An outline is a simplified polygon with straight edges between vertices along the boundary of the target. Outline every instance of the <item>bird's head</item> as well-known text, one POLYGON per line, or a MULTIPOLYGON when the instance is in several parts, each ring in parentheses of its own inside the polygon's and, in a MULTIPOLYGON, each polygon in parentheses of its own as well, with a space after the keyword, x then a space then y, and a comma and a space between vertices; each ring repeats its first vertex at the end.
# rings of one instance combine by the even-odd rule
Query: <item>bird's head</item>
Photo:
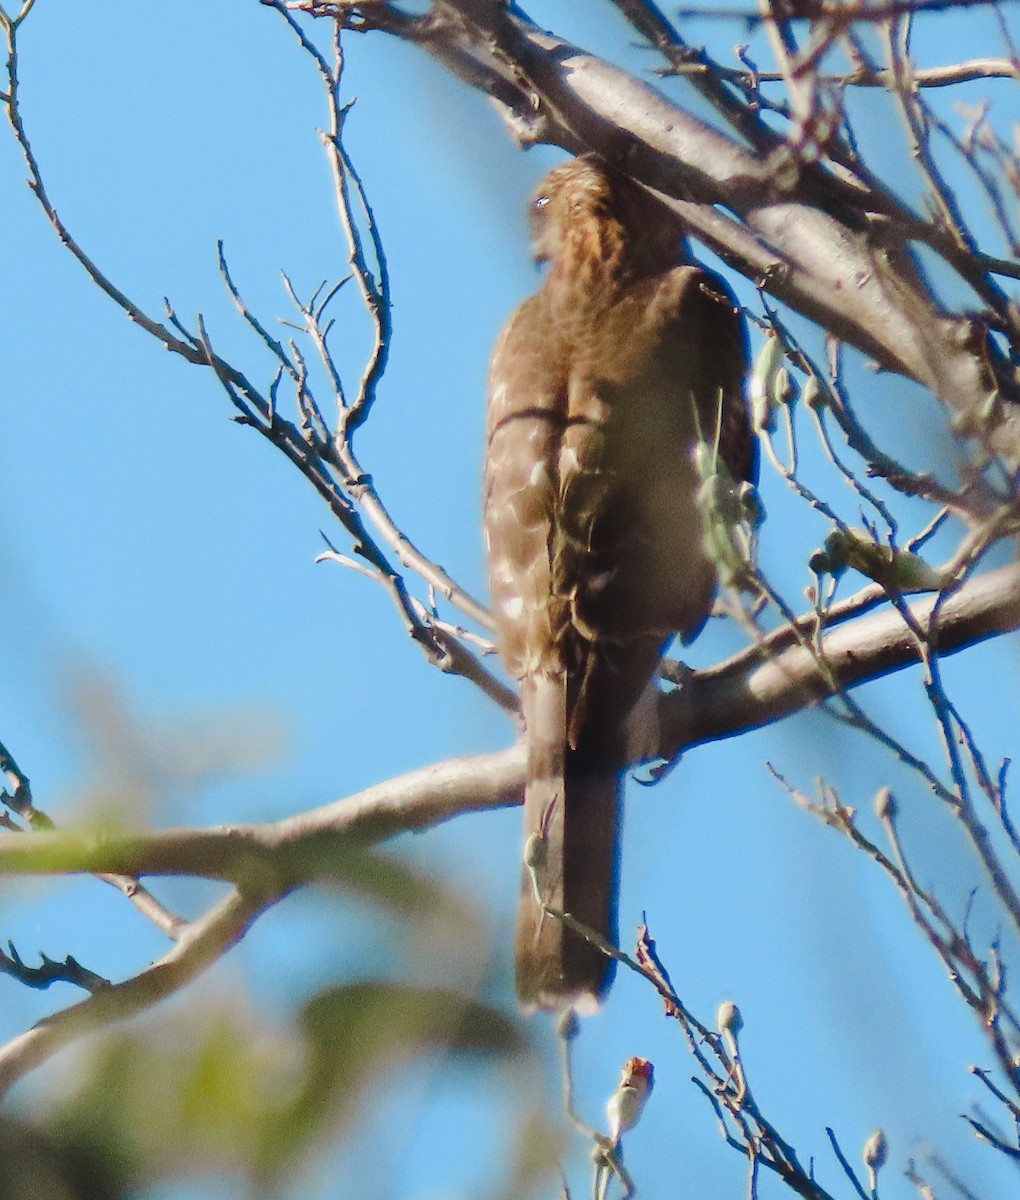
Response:
POLYGON ((529 209, 533 258, 540 263, 555 258, 571 232, 592 222, 615 219, 612 186, 605 166, 596 155, 587 154, 572 159, 549 172, 532 195, 529 209))
POLYGON ((630 276, 660 271, 681 259, 682 227, 672 210, 630 179, 617 173, 599 156, 591 152, 572 159, 549 172, 532 195, 530 208, 532 254, 536 262, 602 261, 630 276))

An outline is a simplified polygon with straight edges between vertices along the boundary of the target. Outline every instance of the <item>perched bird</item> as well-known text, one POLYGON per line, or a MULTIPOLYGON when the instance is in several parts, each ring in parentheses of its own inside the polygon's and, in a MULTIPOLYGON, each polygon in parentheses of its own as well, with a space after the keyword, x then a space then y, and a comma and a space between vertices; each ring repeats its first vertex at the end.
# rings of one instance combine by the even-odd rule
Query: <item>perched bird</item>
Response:
POLYGON ((711 607, 716 569, 704 546, 693 451, 700 439, 714 446, 735 480, 751 479, 757 466, 743 391, 747 362, 745 331, 735 300, 720 278, 683 261, 683 227, 666 205, 589 153, 552 170, 530 202, 534 256, 549 265, 544 282, 512 315, 495 343, 489 375, 484 520, 490 590, 500 655, 520 686, 528 757, 525 805, 525 851, 515 944, 517 990, 524 1007, 592 1009, 611 980, 612 960, 544 908, 560 910, 615 943, 620 787, 628 756, 628 718, 649 683, 672 634, 694 637, 711 607))

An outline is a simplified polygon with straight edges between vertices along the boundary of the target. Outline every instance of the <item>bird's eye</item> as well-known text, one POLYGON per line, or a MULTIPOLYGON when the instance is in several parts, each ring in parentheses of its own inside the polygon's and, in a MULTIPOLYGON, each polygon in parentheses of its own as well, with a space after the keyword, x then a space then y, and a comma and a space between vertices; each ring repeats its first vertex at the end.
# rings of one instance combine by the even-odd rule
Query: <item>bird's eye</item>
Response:
POLYGON ((546 195, 540 195, 533 200, 533 207, 536 211, 540 211, 549 204, 550 198, 546 195))

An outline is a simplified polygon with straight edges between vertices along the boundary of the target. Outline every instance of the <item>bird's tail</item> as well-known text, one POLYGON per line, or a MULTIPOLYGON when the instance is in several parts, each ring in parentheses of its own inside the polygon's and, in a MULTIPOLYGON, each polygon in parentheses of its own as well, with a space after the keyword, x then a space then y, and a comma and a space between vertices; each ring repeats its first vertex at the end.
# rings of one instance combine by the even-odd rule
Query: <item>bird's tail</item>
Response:
POLYGON ((618 878, 621 754, 613 739, 583 739, 575 749, 567 745, 567 687, 565 675, 536 674, 521 681, 528 744, 524 856, 515 943, 517 992, 522 1006, 559 1010, 570 1004, 582 1011, 592 1009, 611 981, 615 961, 546 909, 567 914, 615 946, 618 878))

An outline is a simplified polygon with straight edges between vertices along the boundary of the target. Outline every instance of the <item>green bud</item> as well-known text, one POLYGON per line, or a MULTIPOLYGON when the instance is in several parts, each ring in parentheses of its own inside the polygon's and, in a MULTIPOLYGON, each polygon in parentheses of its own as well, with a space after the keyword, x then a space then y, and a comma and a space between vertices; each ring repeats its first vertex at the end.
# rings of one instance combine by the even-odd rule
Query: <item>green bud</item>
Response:
POLYGON ((783 369, 783 350, 778 336, 770 335, 766 339, 756 358, 750 379, 749 394, 753 426, 758 431, 771 432, 775 426, 775 410, 779 402, 777 390, 779 372, 783 369))
POLYGON ((545 866, 548 856, 548 843, 541 833, 534 832, 525 841, 523 856, 524 865, 530 870, 534 871, 545 866))
POLYGON ((714 476, 716 469, 716 457, 713 446, 704 441, 700 441, 695 445, 694 458, 694 463, 699 478, 705 481, 709 480, 714 476))
POLYGON ((778 403, 791 406, 797 398, 797 387, 788 369, 784 365, 775 375, 775 398, 778 403))

